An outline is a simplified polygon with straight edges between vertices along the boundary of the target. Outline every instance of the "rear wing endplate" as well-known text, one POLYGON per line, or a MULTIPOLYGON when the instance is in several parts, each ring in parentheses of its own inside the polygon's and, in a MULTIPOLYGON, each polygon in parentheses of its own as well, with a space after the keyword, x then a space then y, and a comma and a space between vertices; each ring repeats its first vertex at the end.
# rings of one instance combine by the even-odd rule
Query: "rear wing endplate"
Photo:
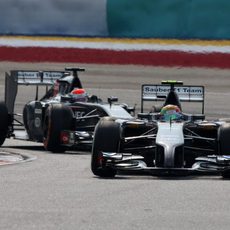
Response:
MULTIPOLYGON (((194 86, 178 85, 174 85, 174 90, 177 94, 181 102, 198 102, 202 103, 202 113, 204 113, 204 86, 194 86)), ((142 84, 141 99, 141 111, 143 112, 144 101, 165 101, 165 100, 167 96, 170 91, 171 87, 170 85, 158 85, 144 84, 143 86, 142 84)))
POLYGON ((31 71, 17 70, 13 70, 9 72, 11 73, 5 73, 5 102, 7 107, 10 114, 13 114, 14 108, 14 103, 16 98, 18 87, 18 85, 22 85, 29 86, 27 85, 44 86, 48 86, 54 84, 56 80, 57 80, 63 77, 68 72, 62 71, 31 71))

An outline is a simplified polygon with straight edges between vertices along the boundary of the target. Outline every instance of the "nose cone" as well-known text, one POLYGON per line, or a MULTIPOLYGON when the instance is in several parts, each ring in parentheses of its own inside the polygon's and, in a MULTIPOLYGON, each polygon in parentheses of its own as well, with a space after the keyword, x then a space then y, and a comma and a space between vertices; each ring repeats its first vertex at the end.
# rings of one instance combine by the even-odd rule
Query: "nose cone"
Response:
POLYGON ((172 123, 168 122, 158 122, 158 129, 156 141, 156 144, 162 146, 164 149, 164 167, 166 167, 170 168, 175 167, 175 148, 184 144, 183 123, 184 122, 179 123, 175 122, 172 123))

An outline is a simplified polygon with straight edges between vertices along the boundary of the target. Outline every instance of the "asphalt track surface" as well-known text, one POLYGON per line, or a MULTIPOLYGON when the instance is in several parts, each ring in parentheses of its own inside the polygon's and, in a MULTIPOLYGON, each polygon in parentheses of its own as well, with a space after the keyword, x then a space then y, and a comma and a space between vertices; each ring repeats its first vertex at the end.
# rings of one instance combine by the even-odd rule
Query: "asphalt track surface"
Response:
MULTIPOLYGON (((131 176, 119 175, 114 179, 101 179, 94 176, 90 170, 90 152, 71 151, 64 154, 54 154, 44 151, 42 145, 37 143, 7 139, 2 147, 2 151, 7 151, 24 154, 37 159, 25 163, 0 166, 0 229, 20 230, 45 229, 90 229, 94 230, 111 229, 131 230, 136 229, 216 229, 229 229, 230 223, 230 181, 222 179, 218 176, 187 177, 173 178, 161 178, 149 176, 131 176)), ((208 118, 230 117, 230 74, 228 70, 188 68, 160 68, 136 66, 82 65, 87 71, 81 74, 82 83, 89 93, 94 93, 104 98, 113 95, 119 95, 120 102, 125 102, 131 105, 135 103, 138 110, 140 106, 140 87, 142 83, 158 83, 164 79, 171 79, 182 80, 187 84, 206 86, 206 96, 205 109, 208 118)), ((13 69, 61 70, 66 66, 73 66, 73 64, 36 63, 32 64, 1 62, 0 67, 0 82, 1 96, 4 96, 4 72, 13 69)), ((25 102, 24 96, 27 100, 34 99, 28 94, 34 91, 23 89, 23 93, 19 95, 19 100, 16 104, 16 109, 20 112, 20 106, 25 102)))

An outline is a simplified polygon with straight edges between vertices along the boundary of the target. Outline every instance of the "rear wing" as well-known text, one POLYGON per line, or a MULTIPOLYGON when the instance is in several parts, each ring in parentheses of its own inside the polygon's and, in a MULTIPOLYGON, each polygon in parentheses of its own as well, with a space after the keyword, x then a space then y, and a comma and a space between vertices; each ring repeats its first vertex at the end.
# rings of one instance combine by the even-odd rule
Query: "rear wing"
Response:
MULTIPOLYGON (((144 102, 145 101, 165 101, 166 98, 168 94, 172 88, 170 84, 158 85, 144 84, 143 86, 142 84, 141 99, 141 112, 143 112, 144 102)), ((204 86, 193 86, 179 85, 175 85, 173 90, 177 93, 178 97, 181 102, 198 102, 202 103, 202 113, 204 113, 204 86)))
POLYGON ((11 70, 10 75, 16 81, 18 85, 51 85, 57 80, 61 78, 66 72, 60 71, 12 71, 11 70))
POLYGON ((31 85, 40 86, 47 86, 52 85, 56 82, 55 81, 63 77, 68 72, 62 71, 35 71, 13 70, 9 72, 11 73, 5 73, 5 102, 7 107, 10 114, 13 114, 14 109, 14 105, 18 89, 18 85, 22 85, 27 86, 31 85))

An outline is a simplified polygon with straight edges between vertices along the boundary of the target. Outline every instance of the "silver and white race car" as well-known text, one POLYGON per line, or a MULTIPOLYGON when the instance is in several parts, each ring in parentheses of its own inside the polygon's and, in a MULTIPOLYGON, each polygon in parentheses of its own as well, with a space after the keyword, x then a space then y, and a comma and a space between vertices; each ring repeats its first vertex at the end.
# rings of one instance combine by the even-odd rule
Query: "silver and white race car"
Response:
POLYGON ((118 172, 127 173, 145 173, 158 176, 171 175, 214 174, 219 174, 226 178, 230 178, 230 120, 219 119, 211 121, 205 120, 204 109, 204 86, 189 86, 183 85, 183 82, 173 81, 164 81, 160 85, 142 85, 142 90, 141 111, 136 119, 114 119, 111 117, 105 117, 97 124, 94 135, 91 163, 91 169, 94 175, 101 177, 114 177, 118 172), (199 102, 202 106, 200 114, 190 114, 183 112, 181 104, 182 101, 189 102, 199 102), (163 100, 163 105, 159 107, 154 107, 154 111, 143 113, 143 104, 147 101, 158 101, 163 100))

